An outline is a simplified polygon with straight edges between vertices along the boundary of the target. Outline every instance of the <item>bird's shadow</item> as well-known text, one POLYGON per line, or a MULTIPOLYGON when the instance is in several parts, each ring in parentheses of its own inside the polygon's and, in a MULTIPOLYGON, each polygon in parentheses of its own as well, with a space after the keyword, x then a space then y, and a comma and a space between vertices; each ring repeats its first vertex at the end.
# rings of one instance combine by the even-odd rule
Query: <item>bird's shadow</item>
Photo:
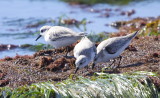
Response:
POLYGON ((119 68, 123 68, 132 67, 140 66, 144 64, 145 63, 139 62, 136 63, 123 66, 119 66, 119 68))

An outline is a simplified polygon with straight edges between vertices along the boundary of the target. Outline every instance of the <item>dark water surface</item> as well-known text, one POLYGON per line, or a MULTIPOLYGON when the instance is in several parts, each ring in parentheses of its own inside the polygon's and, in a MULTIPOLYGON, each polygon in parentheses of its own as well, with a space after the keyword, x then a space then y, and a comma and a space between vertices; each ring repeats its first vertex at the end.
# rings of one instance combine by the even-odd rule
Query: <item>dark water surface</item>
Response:
MULTIPOLYGON (((30 28, 26 28, 28 24, 31 24, 35 22, 48 19, 52 19, 54 20, 58 18, 58 17, 65 16, 79 20, 81 20, 85 18, 87 21, 91 21, 91 23, 86 25, 87 31, 85 32, 89 33, 91 32, 98 33, 103 31, 108 32, 114 32, 117 30, 116 29, 105 25, 116 21, 129 20, 138 17, 155 17, 160 16, 160 0, 146 0, 136 3, 138 2, 133 2, 127 5, 120 6, 120 5, 98 4, 91 7, 73 6, 70 5, 66 3, 56 0, 0 0, 0 44, 11 44, 18 45, 27 44, 31 44, 35 45, 39 43, 45 43, 43 39, 41 38, 37 43, 35 40, 37 36, 37 35, 34 33, 38 31, 40 27, 30 28), (129 11, 133 9, 136 13, 128 17, 127 15, 121 15, 121 12, 125 11, 129 11), (112 9, 109 13, 109 17, 103 16, 105 13, 104 9, 112 9), (95 11, 98 10, 97 12, 95 11)), ((6 56, 15 56, 16 54, 23 55, 28 54, 32 54, 35 52, 25 49, 16 49, 12 50, 9 50, 1 52, 0 53, 0 58, 2 58, 6 56)), ((79 31, 84 31, 74 28, 73 29, 78 32, 79 31)), ((53 25, 55 24, 50 24, 53 25)))

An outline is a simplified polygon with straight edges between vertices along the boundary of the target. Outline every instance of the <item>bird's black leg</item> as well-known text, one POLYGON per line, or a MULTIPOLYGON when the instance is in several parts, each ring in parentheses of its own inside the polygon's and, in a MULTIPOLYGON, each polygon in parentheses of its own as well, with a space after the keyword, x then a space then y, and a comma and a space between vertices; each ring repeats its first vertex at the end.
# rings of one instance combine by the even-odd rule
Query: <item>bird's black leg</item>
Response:
POLYGON ((93 63, 92 66, 92 71, 94 69, 95 63, 93 63))
POLYGON ((108 67, 110 67, 114 64, 116 60, 114 58, 113 61, 108 67))
POLYGON ((116 60, 114 58, 113 61, 110 65, 109 63, 109 66, 102 68, 102 70, 110 69, 110 67, 114 64, 116 60))
POLYGON ((66 50, 66 52, 65 57, 69 57, 67 56, 69 51, 69 47, 67 45, 66 50))
POLYGON ((119 67, 121 62, 122 56, 119 56, 119 60, 120 58, 117 68, 119 67))

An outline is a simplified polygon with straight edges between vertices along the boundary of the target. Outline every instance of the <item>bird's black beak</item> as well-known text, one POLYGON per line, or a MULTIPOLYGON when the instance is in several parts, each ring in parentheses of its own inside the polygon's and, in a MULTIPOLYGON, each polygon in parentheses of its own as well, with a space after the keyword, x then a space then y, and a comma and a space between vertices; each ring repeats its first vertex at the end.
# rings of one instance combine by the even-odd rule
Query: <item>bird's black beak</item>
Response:
POLYGON ((35 41, 36 41, 43 35, 39 35, 35 41))
POLYGON ((94 69, 95 63, 92 64, 92 69, 94 69))
POLYGON ((78 66, 75 71, 75 75, 79 69, 78 66))

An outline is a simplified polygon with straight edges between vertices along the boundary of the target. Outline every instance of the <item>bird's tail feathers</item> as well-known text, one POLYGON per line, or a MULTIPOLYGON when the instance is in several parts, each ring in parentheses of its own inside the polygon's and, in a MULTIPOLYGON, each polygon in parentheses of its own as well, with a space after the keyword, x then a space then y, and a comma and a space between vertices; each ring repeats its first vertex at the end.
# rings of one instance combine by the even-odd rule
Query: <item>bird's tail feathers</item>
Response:
POLYGON ((79 36, 85 37, 83 36, 87 36, 87 33, 81 32, 80 31, 79 36))
POLYGON ((139 32, 140 31, 135 31, 135 32, 128 35, 129 37, 134 38, 139 32))

